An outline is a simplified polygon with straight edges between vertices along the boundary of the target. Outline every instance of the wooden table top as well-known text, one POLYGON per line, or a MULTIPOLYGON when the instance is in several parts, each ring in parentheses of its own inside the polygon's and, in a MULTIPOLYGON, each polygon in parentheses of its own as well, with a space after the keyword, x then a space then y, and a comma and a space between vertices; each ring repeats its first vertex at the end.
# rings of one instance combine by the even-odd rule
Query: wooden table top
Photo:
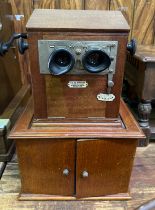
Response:
POLYGON ((134 56, 135 57, 143 62, 155 62, 155 45, 138 45, 137 48, 136 52, 134 56))

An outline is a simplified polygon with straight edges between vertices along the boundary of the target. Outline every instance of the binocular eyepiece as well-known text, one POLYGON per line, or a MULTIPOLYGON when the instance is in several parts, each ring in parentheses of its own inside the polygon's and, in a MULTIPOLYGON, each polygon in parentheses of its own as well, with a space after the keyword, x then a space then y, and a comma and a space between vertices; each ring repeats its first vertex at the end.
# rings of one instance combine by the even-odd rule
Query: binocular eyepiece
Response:
MULTIPOLYGON (((74 66, 75 62, 75 58, 74 56, 69 50, 65 49, 57 49, 53 51, 49 57, 48 66, 50 73, 54 75, 61 75, 66 73, 70 71, 74 66)), ((103 71, 107 69, 111 64, 111 60, 110 58, 104 51, 96 49, 90 49, 92 50, 88 50, 82 57, 82 62, 83 68, 87 71, 91 73, 98 73, 103 71)))

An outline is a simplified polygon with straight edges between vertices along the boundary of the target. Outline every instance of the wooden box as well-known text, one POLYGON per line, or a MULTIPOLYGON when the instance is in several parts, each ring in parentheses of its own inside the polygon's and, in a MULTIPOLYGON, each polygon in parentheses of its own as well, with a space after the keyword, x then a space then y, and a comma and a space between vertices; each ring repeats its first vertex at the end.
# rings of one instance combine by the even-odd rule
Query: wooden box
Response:
POLYGON ((139 142, 139 146, 146 146, 149 144, 149 140, 155 138, 154 113, 151 117, 151 114, 152 109, 152 105, 155 99, 155 46, 153 45, 138 45, 137 48, 136 52, 134 56, 129 55, 128 53, 127 58, 125 73, 125 79, 127 84, 126 91, 126 95, 131 105, 134 104, 133 109, 134 107, 136 115, 137 113, 137 118, 139 122, 140 127, 142 128, 146 136, 146 137, 145 141, 144 139, 139 142))
MULTIPOLYGON (((32 84, 34 105, 34 119, 37 120, 43 119, 47 120, 60 119, 68 121, 73 119, 77 122, 83 119, 89 120, 99 118, 118 118, 123 75, 124 71, 124 65, 126 53, 126 47, 128 38, 129 26, 120 11, 99 11, 65 10, 35 9, 27 24, 28 39, 29 47, 32 84), (81 42, 106 42, 110 44, 105 46, 110 49, 116 46, 111 43, 117 42, 116 56, 110 58, 112 62, 116 62, 115 73, 111 68, 112 63, 107 70, 108 72, 104 74, 100 73, 89 73, 84 70, 82 74, 78 67, 75 75, 70 73, 59 76, 51 75, 46 68, 45 73, 41 73, 41 64, 45 69, 49 61, 49 60, 47 51, 56 46, 51 44, 53 40, 60 41, 67 41, 71 42, 76 41, 77 46, 79 46, 81 42), (98 100, 98 95, 105 94, 107 95, 112 94, 114 97, 114 101, 98 100), (80 84, 84 82, 88 85, 84 88, 74 88, 70 88, 68 84, 77 82, 76 83, 80 84), (45 43, 42 48, 40 43, 44 43, 45 41, 49 41, 49 45, 43 54, 39 54, 45 46, 45 43), (43 56, 45 59, 45 65, 42 62, 43 56)), ((76 54, 80 53, 78 48, 74 50, 76 54)))
POLYGON ((15 127, 12 131, 10 137, 16 141, 17 150, 21 179, 21 193, 19 197, 20 200, 64 200, 87 199, 127 199, 131 198, 128 189, 135 153, 138 138, 143 138, 144 136, 130 112, 122 100, 121 102, 120 111, 120 119, 116 122, 108 121, 104 122, 88 123, 84 122, 78 123, 61 122, 57 123, 43 123, 33 122, 33 113, 32 102, 31 100, 22 116, 18 121, 15 127))

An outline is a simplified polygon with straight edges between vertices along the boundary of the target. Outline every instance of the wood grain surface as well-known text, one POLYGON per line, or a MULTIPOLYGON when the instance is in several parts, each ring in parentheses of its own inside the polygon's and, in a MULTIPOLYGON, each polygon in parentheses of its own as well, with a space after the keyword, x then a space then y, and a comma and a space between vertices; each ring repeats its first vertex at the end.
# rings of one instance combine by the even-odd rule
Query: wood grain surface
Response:
POLYGON ((27 30, 30 31, 53 31, 68 30, 66 31, 73 30, 83 30, 87 31, 90 30, 94 30, 95 32, 100 31, 113 31, 111 32, 120 31, 127 32, 129 31, 129 27, 125 19, 120 11, 108 11, 102 12, 100 9, 99 11, 93 10, 47 10, 37 9, 35 10, 34 10, 26 26, 27 30), (108 20, 111 19, 111 21, 108 20))
POLYGON ((77 142, 77 158, 76 167, 77 165, 76 172, 76 190, 78 198, 82 197, 99 196, 109 195, 113 194, 122 193, 128 193, 128 186, 130 178, 135 152, 137 141, 133 139, 104 139, 100 140, 78 139, 77 142), (84 171, 88 172, 88 177, 83 177, 82 174, 84 171))
POLYGON ((55 122, 51 123, 47 123, 46 127, 44 122, 44 126, 43 127, 41 122, 38 126, 33 125, 32 119, 33 113, 33 109, 32 100, 30 100, 30 101, 22 116, 18 121, 15 126, 12 130, 10 135, 9 138, 15 139, 19 139, 44 138, 48 139, 47 138, 51 139, 56 138, 91 138, 102 138, 104 133, 104 138, 111 138, 112 135, 115 138, 144 138, 144 135, 131 113, 125 104, 121 101, 120 110, 120 115, 123 122, 120 123, 116 121, 116 123, 114 122, 112 127, 111 128, 111 124, 108 119, 107 121, 106 118, 102 123, 102 119, 98 122, 97 120, 95 124, 93 121, 88 123, 89 122, 83 123, 85 122, 78 122, 77 119, 73 123, 72 121, 71 125, 65 122, 61 122, 61 126, 60 127, 58 123, 56 127, 55 122), (30 123, 32 123, 31 125, 31 129, 29 129, 30 123))
POLYGON ((60 3, 58 2, 61 0, 33 0, 33 9, 39 8, 42 9, 40 8, 44 9, 42 8, 47 9, 56 9, 60 7, 60 3))
POLYGON ((130 39, 131 37, 135 37, 137 40, 139 44, 153 44, 155 40, 155 26, 154 28, 155 21, 154 14, 155 8, 154 4, 155 4, 154 0, 103 0, 105 1, 97 0, 25 0, 21 1, 17 0, 5 0, 11 2, 14 12, 20 14, 24 14, 26 22, 33 9, 38 8, 55 9, 53 8, 60 9, 81 9, 90 10, 88 9, 95 10, 121 10, 129 24, 131 29, 130 35, 130 39))
MULTIPOLYGON (((19 62, 17 58, 17 53, 16 46, 14 46, 14 47, 10 49, 8 53, 3 57, 0 57, 0 90, 1 88, 0 95, 0 114, 3 112, 6 107, 16 94, 18 92, 22 85, 21 78, 21 74, 20 69, 19 62)), ((0 3, 0 20, 2 24, 2 31, 0 31, 0 41, 7 42, 10 37, 14 31, 14 25, 13 21, 9 18, 12 14, 12 12, 11 7, 9 3, 1 2, 0 3)))
POLYGON ((138 45, 137 48, 136 52, 134 56, 135 58, 143 62, 151 62, 155 63, 155 45, 138 45))
POLYGON ((134 0, 111 0, 110 3, 110 10, 117 10, 121 11, 127 21, 130 26, 130 32, 128 40, 129 39, 130 41, 132 34, 133 21, 134 13, 134 0))
POLYGON ((61 195, 66 195, 70 196, 74 195, 74 179, 75 173, 74 175, 75 161, 75 140, 60 140, 62 141, 57 140, 51 142, 50 140, 46 141, 43 139, 32 140, 31 143, 25 139, 23 142, 17 141, 16 143, 19 160, 20 169, 21 171, 22 193, 46 194, 61 195), (66 175, 63 174, 64 169, 68 169, 70 174, 66 175))
POLYGON ((132 210, 136 208, 146 202, 154 198, 155 190, 155 172, 154 174, 155 166, 154 160, 155 156, 155 146, 153 142, 146 147, 137 148, 136 157, 134 163, 133 171, 131 177, 130 188, 132 199, 128 201, 69 201, 71 202, 65 201, 18 201, 17 198, 20 191, 20 177, 18 168, 18 164, 16 156, 12 159, 12 161, 8 163, 2 177, 0 181, 0 204, 1 210, 17 210, 21 209, 26 210, 34 210, 38 209, 39 210, 43 209, 52 210, 58 209, 63 210, 65 209, 70 210, 74 209, 77 210, 97 210, 101 209, 110 210, 132 210))
POLYGON ((84 9, 84 0, 59 0, 60 7, 58 8, 63 9, 78 9, 79 10, 84 9))
POLYGON ((30 59, 30 65, 31 75, 32 87, 33 91, 32 93, 34 98, 33 99, 35 108, 34 110, 34 114, 36 118, 45 118, 47 117, 46 100, 46 95, 45 83, 43 75, 40 74, 38 70, 39 69, 38 54, 38 43, 37 45, 38 39, 42 39, 42 34, 38 33, 37 35, 36 33, 30 35, 29 43, 31 46, 31 48, 29 50, 29 56, 34 59, 30 59), (39 87, 38 85, 39 83, 39 87))
POLYGON ((103 0, 105 1, 97 0, 85 0, 85 8, 83 9, 88 10, 88 9, 91 10, 109 10, 110 6, 110 0, 103 0))
POLYGON ((134 0, 111 0, 110 3, 110 10, 118 10, 122 12, 128 23, 131 27, 132 29, 132 22, 134 11, 134 0))
POLYGON ((93 117, 105 117, 105 115, 106 103, 101 102, 97 100, 96 99, 97 94, 101 92, 106 91, 107 78, 102 76, 93 75, 79 75, 81 76, 66 75, 62 77, 56 77, 49 75, 50 76, 47 75, 45 79, 46 83, 47 108, 47 114, 50 119, 51 115, 52 117, 63 118, 76 118, 74 119, 93 117), (87 81, 89 87, 85 88, 69 88, 67 85, 69 81, 87 81))
POLYGON ((135 3, 134 13, 133 26, 132 33, 132 37, 136 38, 138 42, 138 44, 153 44, 155 35, 154 25, 155 21, 155 1, 153 0, 146 0, 148 1, 140 0, 136 0, 135 3))
MULTIPOLYGON (((64 129, 66 133, 64 137, 62 132, 63 124, 61 121, 61 126, 55 125, 55 123, 53 129, 51 123, 48 132, 45 127, 34 127, 30 126, 31 116, 30 116, 28 125, 24 128, 27 115, 23 115, 18 122, 19 129, 14 139, 16 143, 17 150, 21 173, 21 180, 22 186, 20 199, 31 199, 31 194, 33 194, 33 199, 35 199, 35 193, 38 200, 42 200, 42 193, 43 195, 43 199, 52 199, 49 195, 55 195, 76 197, 80 198, 119 194, 120 193, 128 193, 128 187, 137 141, 139 137, 143 135, 134 119, 123 102, 122 101, 120 111, 122 115, 122 127, 119 128, 114 126, 109 128, 103 125, 102 126, 102 133, 100 139, 98 132, 99 127, 96 122, 89 125, 92 132, 97 133, 97 138, 93 138, 94 136, 85 125, 78 127, 78 123, 65 125, 64 129), (74 138, 70 138, 70 128, 75 127, 77 133, 74 138), (67 168, 69 171, 68 179, 65 179, 62 171, 67 168), (90 177, 81 178, 81 173, 88 170, 90 177), (55 131, 60 133, 60 138, 52 136, 55 131), (79 138, 79 133, 81 136, 81 133, 89 135, 83 139, 79 138), (33 136, 34 132, 38 129, 37 135, 33 136), (108 131, 112 134, 107 138, 108 131), (127 134, 122 139, 124 131, 127 134), (43 130, 44 137, 40 135, 43 130)), ((29 110, 31 110, 32 106, 26 108, 25 114, 29 110)))
POLYGON ((12 7, 13 14, 16 15, 23 15, 24 17, 23 16, 24 20, 25 25, 30 16, 32 12, 33 7, 33 3, 32 0, 8 0, 10 3, 12 7))

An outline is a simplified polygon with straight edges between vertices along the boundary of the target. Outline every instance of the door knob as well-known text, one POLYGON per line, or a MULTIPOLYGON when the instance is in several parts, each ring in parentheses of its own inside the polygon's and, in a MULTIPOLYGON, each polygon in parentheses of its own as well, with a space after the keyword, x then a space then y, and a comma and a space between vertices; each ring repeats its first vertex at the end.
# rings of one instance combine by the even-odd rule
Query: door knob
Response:
POLYGON ((67 168, 63 170, 63 174, 64 176, 68 176, 69 174, 69 170, 67 168))
POLYGON ((87 171, 83 171, 82 173, 82 177, 85 178, 87 178, 89 175, 87 171))

